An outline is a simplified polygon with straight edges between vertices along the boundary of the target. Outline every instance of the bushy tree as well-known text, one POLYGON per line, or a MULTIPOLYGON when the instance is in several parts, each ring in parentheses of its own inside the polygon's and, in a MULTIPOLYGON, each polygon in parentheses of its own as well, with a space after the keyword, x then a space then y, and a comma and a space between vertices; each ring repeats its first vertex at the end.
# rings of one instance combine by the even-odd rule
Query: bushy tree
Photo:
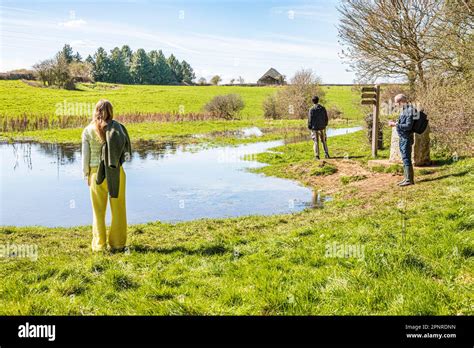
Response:
POLYGON ((110 80, 107 82, 120 83, 129 83, 130 78, 129 77, 129 69, 126 65, 122 55, 122 51, 117 46, 111 51, 110 58, 110 77, 109 75, 110 80))
POLYGON ((193 81, 196 77, 194 71, 190 65, 190 64, 183 60, 181 63, 183 78, 182 82, 186 83, 187 84, 192 84, 193 81))
POLYGON ((131 61, 132 63, 133 52, 128 45, 123 45, 121 49, 121 57, 126 70, 126 72, 124 76, 124 82, 122 83, 133 83, 132 78, 130 73, 131 61))
POLYGON ((79 52, 76 52, 73 57, 73 60, 71 61, 76 62, 82 62, 82 57, 79 52))
POLYGON ((161 50, 157 51, 154 50, 149 53, 152 72, 152 78, 150 83, 155 84, 168 84, 174 82, 174 76, 172 72, 167 63, 166 58, 161 50))
POLYGON ((72 48, 69 44, 65 44, 60 52, 58 53, 60 57, 62 57, 67 64, 71 63, 74 59, 74 53, 72 48))
POLYGON ((51 86, 56 86, 60 88, 70 89, 74 89, 74 82, 71 74, 69 69, 69 65, 65 57, 59 52, 54 59, 49 59, 38 63, 33 66, 39 78, 43 83, 44 85, 51 86))
POLYGON ((106 51, 100 46, 94 56, 94 61, 93 78, 95 81, 106 82, 110 81, 111 69, 111 63, 106 51))
POLYGON ((131 76, 134 83, 141 84, 145 84, 150 83, 150 80, 152 73, 151 65, 149 57, 144 49, 139 49, 133 54, 130 70, 131 76))
POLYGON ((211 78, 210 83, 214 85, 218 85, 222 80, 222 78, 218 75, 216 75, 211 78))
POLYGON ((86 62, 73 62, 69 64, 69 68, 70 74, 72 78, 75 82, 91 82, 92 80, 92 67, 90 63, 86 62))
POLYGON ((157 64, 157 69, 159 70, 160 74, 160 84, 170 84, 174 83, 174 75, 168 64, 167 60, 165 56, 161 50, 159 50, 158 53, 159 54, 157 64))
POLYGON ((168 65, 171 70, 173 77, 174 83, 179 83, 183 81, 183 72, 181 64, 176 58, 173 54, 171 54, 167 61, 168 65))
POLYGON ((69 68, 69 63, 66 58, 66 57, 61 54, 58 54, 55 59, 55 63, 53 72, 54 76, 54 84, 60 88, 69 89, 74 89, 74 84, 69 68))

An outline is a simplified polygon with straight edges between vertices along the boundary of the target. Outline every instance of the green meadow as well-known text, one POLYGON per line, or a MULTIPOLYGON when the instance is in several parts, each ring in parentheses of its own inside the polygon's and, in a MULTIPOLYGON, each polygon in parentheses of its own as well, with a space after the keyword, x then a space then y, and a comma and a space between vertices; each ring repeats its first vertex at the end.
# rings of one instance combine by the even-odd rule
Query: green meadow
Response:
MULTIPOLYGON (((182 113, 201 112, 204 105, 215 96, 233 93, 241 95, 246 106, 241 113, 241 117, 245 119, 254 119, 263 117, 262 103, 266 97, 276 92, 279 87, 252 87, 230 86, 166 86, 144 85, 113 85, 104 83, 90 84, 77 84, 77 90, 70 91, 59 89, 35 87, 19 80, 6 81, 2 80, 0 84, 0 114, 11 116, 43 114, 54 114, 63 103, 95 103, 102 98, 107 98, 113 103, 115 114, 180 112, 180 106, 183 105, 182 113)), ((353 91, 351 86, 323 86, 326 96, 327 106, 337 106, 342 112, 344 118, 356 119, 362 117, 359 106, 359 96, 357 91, 353 91)))
MULTIPOLYGON (((59 89, 35 87, 17 79, 16 81, 0 81, 0 120, 22 116, 32 117, 40 115, 54 116, 58 107, 63 110, 77 103, 86 103, 91 108, 101 98, 108 98, 114 104, 114 113, 118 115, 148 113, 178 113, 182 104, 184 113, 201 112, 204 105, 216 95, 236 93, 242 96, 245 106, 240 115, 240 119, 231 121, 219 120, 211 120, 187 122, 153 122, 131 123, 126 126, 134 140, 166 140, 187 137, 186 141, 195 140, 188 138, 194 134, 205 134, 222 131, 234 130, 251 126, 261 127, 279 133, 280 139, 285 134, 295 133, 296 130, 306 126, 306 120, 264 120, 262 105, 266 97, 276 92, 278 87, 203 86, 155 86, 96 84, 79 84, 77 90, 71 91, 59 89)), ((342 113, 342 119, 331 121, 331 127, 352 126, 362 124, 363 110, 359 104, 359 94, 350 86, 322 86, 326 93, 324 100, 328 108, 337 107, 342 113)), ((0 138, 11 141, 20 140, 61 143, 80 143, 81 128, 52 128, 36 131, 14 132, 0 132, 0 138)), ((239 142, 276 139, 276 135, 268 135, 262 139, 242 140, 239 142)), ((210 139, 200 138, 201 142, 216 142, 216 138, 210 139)), ((220 143, 233 142, 228 138, 221 139, 220 143)))
MULTIPOLYGON (((207 219, 171 224, 158 221, 129 226, 129 253, 92 253, 90 249, 91 226, 79 226, 70 228, 22 227, 0 226, 0 245, 34 244, 38 246, 38 259, 0 258, 0 315, 305 315, 473 315, 474 195, 473 158, 447 159, 433 154, 435 166, 415 172, 417 184, 403 189, 396 186, 398 168, 369 168, 370 148, 363 131, 329 138, 329 147, 334 159, 319 162, 313 161, 312 144, 309 140, 286 145, 258 155, 256 159, 267 164, 255 172, 295 180, 332 199, 315 208, 292 214, 221 219, 207 219)), ((178 112, 179 105, 184 105, 185 112, 199 112, 207 101, 218 94, 239 93, 246 103, 241 119, 232 121, 151 122, 127 124, 133 140, 156 140, 199 141, 205 144, 227 144, 278 139, 300 134, 307 124, 305 120, 267 120, 263 118, 262 102, 276 88, 227 86, 213 87, 82 85, 75 91, 33 87, 21 81, 0 81, 0 114, 10 116, 44 114, 54 114, 57 102, 95 103, 100 98, 111 99, 117 114, 148 112, 178 112), (259 138, 238 139, 221 133, 255 125, 269 131, 259 138)), ((342 111, 344 119, 331 121, 330 127, 361 125, 364 111, 358 104, 359 93, 350 86, 324 86, 326 94, 324 102, 328 108, 335 106, 342 111)), ((80 143, 81 128, 1 133, 0 137, 11 141, 28 139, 34 141, 58 143, 80 143)), ((385 136, 385 149, 378 152, 381 157, 388 157, 389 136, 385 136)))

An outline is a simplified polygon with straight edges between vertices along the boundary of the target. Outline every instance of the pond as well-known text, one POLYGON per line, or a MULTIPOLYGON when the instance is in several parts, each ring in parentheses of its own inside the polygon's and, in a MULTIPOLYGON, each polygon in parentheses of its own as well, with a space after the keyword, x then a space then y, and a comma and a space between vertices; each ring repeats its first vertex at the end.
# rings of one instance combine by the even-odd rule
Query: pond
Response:
MULTIPOLYGON (((296 212, 315 205, 320 208, 325 198, 291 180, 280 179, 250 172, 249 169, 264 166, 251 156, 283 144, 283 140, 233 146, 217 147, 207 149, 170 143, 140 142, 135 144, 131 161, 124 164, 127 177, 127 212, 129 224, 157 221, 174 222, 205 218, 235 217, 249 215, 265 215, 296 212)), ((0 225, 28 226, 33 225, 52 226, 68 226, 91 224, 91 207, 88 188, 82 178, 80 146, 76 145, 65 145, 26 143, 0 144, 1 169, 0 186, 0 225)), ((354 132, 361 128, 356 128, 328 130, 328 136, 354 132)), ((253 129, 252 134, 260 134, 253 129)))

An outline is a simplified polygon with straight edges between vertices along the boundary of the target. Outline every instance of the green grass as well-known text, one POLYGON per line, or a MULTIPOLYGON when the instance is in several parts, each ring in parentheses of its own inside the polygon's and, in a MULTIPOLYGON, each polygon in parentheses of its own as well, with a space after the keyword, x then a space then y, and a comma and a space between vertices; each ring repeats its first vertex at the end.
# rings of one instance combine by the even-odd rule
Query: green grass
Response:
POLYGON ((337 168, 335 166, 325 162, 320 162, 322 163, 318 165, 311 171, 311 175, 314 176, 324 176, 334 174, 337 170, 337 168))
MULTIPOLYGON (((69 228, 17 227, 0 227, 0 244, 36 244, 39 249, 38 261, 10 258, 0 259, 0 315, 36 315, 67 314, 71 315, 130 314, 201 315, 205 314, 268 315, 473 315, 472 305, 474 257, 473 233, 474 223, 474 200, 473 159, 462 159, 457 162, 439 167, 433 176, 420 178, 416 185, 405 188, 392 187, 378 195, 344 200, 337 196, 322 209, 309 209, 300 213, 265 217, 255 216, 231 219, 212 219, 173 224, 154 222, 129 227, 130 254, 92 253, 90 249, 91 226, 69 228), (332 244, 363 246, 364 254, 361 258, 326 257, 326 248, 332 244), (401 216, 406 217, 406 231, 401 228, 401 216)), ((311 154, 310 141, 281 147, 279 157, 269 154, 260 154, 260 159, 270 163, 268 172, 284 177, 284 168, 307 159, 311 154)), ((369 158, 370 147, 362 141, 363 131, 349 135, 330 138, 330 149, 335 153, 369 158)))
POLYGON ((345 185, 346 185, 352 182, 361 181, 366 179, 367 177, 364 175, 353 175, 351 176, 341 176, 340 179, 341 183, 345 185))
MULTIPOLYGON (((206 102, 216 95, 232 93, 240 94, 244 100, 245 107, 241 114, 241 119, 233 121, 219 121, 151 123, 127 124, 133 140, 167 140, 199 134, 203 134, 252 126, 294 131, 294 127, 306 127, 306 120, 290 120, 270 121, 263 118, 262 103, 267 96, 276 92, 277 87, 202 86, 152 86, 97 84, 78 84, 78 90, 72 91, 58 89, 34 87, 18 80, 16 81, 0 81, 0 115, 15 116, 24 115, 54 115, 58 104, 69 103, 95 103, 101 98, 107 98, 113 103, 115 114, 158 112, 178 112, 180 105, 184 106, 184 113, 201 111, 206 102)), ((326 92, 327 106, 337 105, 346 120, 336 120, 331 122, 331 127, 351 126, 361 124, 361 108, 356 102, 358 95, 347 86, 322 86, 326 92)), ((50 129, 35 131, 0 133, 0 139, 13 140, 31 140, 41 142, 68 143, 79 143, 82 129, 78 128, 50 129)), ((241 139, 237 142, 249 142, 257 139, 241 139)), ((215 142, 215 139, 201 139, 201 141, 215 142)), ((227 143, 231 139, 221 139, 221 143, 227 143)), ((277 138, 274 136, 267 136, 264 140, 277 138)))
MULTIPOLYGON (((1 113, 11 116, 27 114, 54 114, 59 106, 65 102, 70 103, 90 103, 95 104, 100 98, 107 98, 112 102, 116 114, 142 113, 153 112, 179 112, 182 104, 185 113, 196 112, 201 112, 204 105, 216 95, 235 93, 242 96, 245 106, 241 113, 242 118, 246 119, 263 118, 263 112, 262 103, 267 96, 276 92, 277 87, 206 86, 166 86, 144 85, 113 85, 117 88, 110 88, 111 84, 78 84, 77 90, 71 91, 59 89, 34 87, 18 80, 0 80, 0 99, 1 113)), ((360 118, 361 113, 357 103, 358 94, 351 91, 351 87, 343 86, 324 86, 328 106, 337 105, 344 114, 345 118, 356 119, 360 118)))
POLYGON ((236 93, 241 95, 245 103, 245 107, 241 113, 243 118, 254 118, 263 114, 262 103, 264 98, 276 90, 272 87, 265 87, 213 86, 173 86, 133 85, 118 85, 117 89, 103 88, 89 88, 84 85, 78 84, 78 90, 72 91, 57 89, 34 87, 20 81, 0 81, 0 104, 2 108, 2 113, 9 115, 34 114, 55 114, 58 104, 67 103, 95 103, 102 98, 109 99, 114 106, 114 112, 118 114, 156 112, 179 112, 182 104, 185 113, 202 111, 202 107, 214 96, 223 94, 236 93))
POLYGON ((360 105, 360 91, 355 89, 351 86, 322 86, 326 94, 325 97, 325 105, 327 108, 336 107, 343 113, 343 117, 355 120, 359 120, 362 124, 367 108, 360 105))

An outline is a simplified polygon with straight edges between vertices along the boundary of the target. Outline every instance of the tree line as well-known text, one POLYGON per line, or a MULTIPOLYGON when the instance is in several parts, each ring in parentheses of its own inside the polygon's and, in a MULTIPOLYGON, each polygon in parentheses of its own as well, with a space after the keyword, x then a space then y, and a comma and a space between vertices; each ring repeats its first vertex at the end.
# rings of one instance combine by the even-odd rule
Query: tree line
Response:
POLYGON ((53 58, 42 61, 34 65, 35 70, 44 85, 53 86, 69 89, 74 88, 74 83, 91 81, 130 84, 158 84, 162 85, 183 84, 192 84, 195 78, 195 74, 190 64, 184 60, 180 61, 172 54, 167 58, 161 50, 152 50, 148 52, 141 48, 134 52, 127 44, 121 47, 116 47, 108 53, 104 48, 100 47, 92 56, 90 55, 84 60, 78 52, 75 53, 70 45, 66 44, 53 58))

